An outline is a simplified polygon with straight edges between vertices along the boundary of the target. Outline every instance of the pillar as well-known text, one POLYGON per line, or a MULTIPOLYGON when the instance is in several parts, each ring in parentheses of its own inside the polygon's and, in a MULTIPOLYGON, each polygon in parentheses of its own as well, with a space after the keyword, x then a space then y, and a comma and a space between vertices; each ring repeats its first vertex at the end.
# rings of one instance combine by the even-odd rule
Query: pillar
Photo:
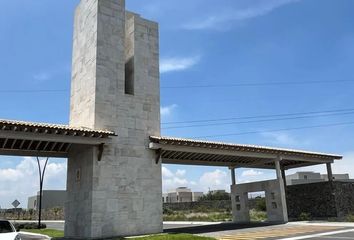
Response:
POLYGON ((232 185, 236 185, 236 178, 235 171, 235 167, 230 167, 231 173, 231 175, 232 185))
POLYGON ((285 169, 282 169, 281 172, 282 177, 285 189, 286 189, 287 184, 286 179, 286 174, 285 169))
POLYGON ((278 192, 280 199, 280 206, 276 206, 280 208, 281 214, 281 222, 285 223, 288 222, 288 215, 287 210, 286 195, 284 181, 280 163, 282 160, 281 156, 280 158, 279 156, 275 161, 275 167, 278 184, 278 192))
POLYGON ((119 236, 148 234, 162 232, 162 197, 161 163, 155 163, 156 154, 148 148, 150 135, 160 136, 160 104, 158 27, 156 23, 143 19, 138 15, 125 12, 125 0, 81 0, 75 15, 71 94, 70 125, 98 129, 106 129, 116 132, 119 136, 113 138, 110 144, 105 145, 101 161, 97 161, 98 151, 95 147, 78 147, 71 150, 68 161, 67 192, 65 219, 65 237, 69 239, 88 239, 111 238, 119 236))
POLYGON ((280 158, 276 160, 275 163, 275 167, 277 179, 282 179, 282 176, 280 164, 281 159, 280 158))
POLYGON ((331 182, 333 181, 333 175, 331 165, 331 163, 326 163, 327 171, 328 181, 331 182))

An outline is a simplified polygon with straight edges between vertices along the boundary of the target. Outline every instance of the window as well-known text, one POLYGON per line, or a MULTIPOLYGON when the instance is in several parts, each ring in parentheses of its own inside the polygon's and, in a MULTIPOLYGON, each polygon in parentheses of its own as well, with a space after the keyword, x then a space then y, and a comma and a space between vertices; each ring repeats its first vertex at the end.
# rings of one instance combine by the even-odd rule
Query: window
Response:
POLYGON ((240 196, 237 195, 235 198, 236 202, 240 202, 240 196))
POLYGON ((241 210, 241 205, 239 204, 236 205, 236 210, 239 211, 241 210))
POLYGON ((134 57, 132 57, 126 62, 125 67, 125 94, 134 95, 134 57))
POLYGON ((308 178, 308 176, 306 175, 304 175, 304 179, 307 180, 308 178))
POLYGON ((272 202, 272 207, 273 209, 277 209, 277 203, 276 202, 272 202))

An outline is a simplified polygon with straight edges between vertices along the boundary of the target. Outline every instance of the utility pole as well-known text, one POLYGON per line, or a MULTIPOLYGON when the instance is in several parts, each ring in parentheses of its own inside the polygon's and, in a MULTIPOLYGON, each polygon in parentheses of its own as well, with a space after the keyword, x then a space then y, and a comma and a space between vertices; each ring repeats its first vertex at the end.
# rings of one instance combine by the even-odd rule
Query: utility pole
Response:
POLYGON ((38 212, 39 210, 38 217, 38 229, 42 228, 41 227, 41 223, 42 205, 42 200, 43 184, 44 176, 46 168, 49 158, 49 157, 46 158, 45 163, 42 171, 40 162, 39 157, 36 157, 37 159, 38 168, 39 172, 40 186, 39 203, 39 207, 38 212))

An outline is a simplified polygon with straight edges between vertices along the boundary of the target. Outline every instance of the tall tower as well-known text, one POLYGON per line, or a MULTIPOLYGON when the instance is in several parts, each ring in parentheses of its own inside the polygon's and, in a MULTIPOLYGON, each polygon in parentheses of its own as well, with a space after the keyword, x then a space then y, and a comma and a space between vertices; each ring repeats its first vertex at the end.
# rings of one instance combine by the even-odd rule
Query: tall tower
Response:
POLYGON ((99 149, 95 147, 89 148, 78 147, 72 150, 68 162, 67 188, 68 196, 65 215, 65 234, 67 238, 79 238, 86 239, 162 232, 162 209, 161 164, 156 162, 155 152, 148 149, 149 135, 160 136, 160 102, 158 24, 141 18, 138 14, 125 12, 125 0, 82 0, 76 9, 75 18, 73 49, 70 125, 74 126, 110 130, 118 134, 109 144, 104 146, 103 156, 99 158, 99 149))

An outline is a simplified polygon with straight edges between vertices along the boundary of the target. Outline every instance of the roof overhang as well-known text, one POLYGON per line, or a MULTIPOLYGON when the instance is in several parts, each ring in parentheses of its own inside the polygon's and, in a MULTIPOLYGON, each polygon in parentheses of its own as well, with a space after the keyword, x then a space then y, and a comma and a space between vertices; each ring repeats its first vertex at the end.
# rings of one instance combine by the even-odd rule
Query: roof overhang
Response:
POLYGON ((287 149, 275 148, 260 146, 235 144, 218 142, 203 141, 187 139, 164 137, 159 137, 151 136, 149 148, 158 151, 159 155, 163 163, 170 164, 201 165, 214 166, 224 166, 240 168, 242 167, 249 168, 254 168, 275 169, 274 160, 281 160, 281 168, 288 169, 327 163, 332 163, 336 160, 342 159, 342 156, 330 154, 321 153, 287 149))
POLYGON ((73 145, 90 145, 92 146, 105 144, 110 142, 110 136, 116 136, 114 132, 102 130, 96 130, 85 128, 80 128, 63 125, 48 124, 6 120, 0 120, 0 155, 25 156, 56 157, 68 157, 69 152, 73 145))

